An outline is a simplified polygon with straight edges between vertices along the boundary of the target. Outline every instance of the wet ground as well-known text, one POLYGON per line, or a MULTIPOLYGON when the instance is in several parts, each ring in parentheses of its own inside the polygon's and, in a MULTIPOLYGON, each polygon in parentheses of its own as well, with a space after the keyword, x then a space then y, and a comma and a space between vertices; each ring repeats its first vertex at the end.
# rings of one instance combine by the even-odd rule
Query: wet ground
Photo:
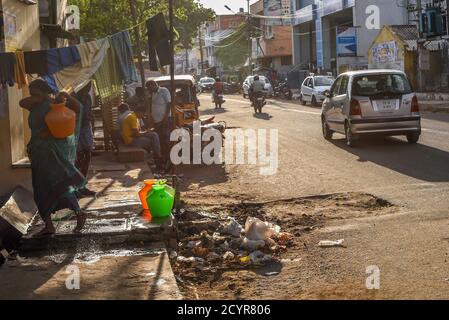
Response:
POLYGON ((32 236, 43 227, 42 221, 37 216, 28 235, 23 238, 19 253, 10 259, 0 270, 0 299, 163 299, 180 299, 178 288, 169 262, 166 246, 169 239, 176 237, 173 219, 150 221, 141 215, 142 208, 138 200, 138 191, 143 187, 143 180, 153 178, 146 163, 117 164, 110 153, 94 158, 88 187, 97 192, 97 197, 82 199, 80 205, 88 212, 88 219, 82 234, 73 234, 72 231, 76 224, 75 218, 62 211, 53 217, 57 235, 47 238, 37 239, 32 236), (80 277, 80 289, 68 290, 66 283, 73 270, 78 270, 80 277))

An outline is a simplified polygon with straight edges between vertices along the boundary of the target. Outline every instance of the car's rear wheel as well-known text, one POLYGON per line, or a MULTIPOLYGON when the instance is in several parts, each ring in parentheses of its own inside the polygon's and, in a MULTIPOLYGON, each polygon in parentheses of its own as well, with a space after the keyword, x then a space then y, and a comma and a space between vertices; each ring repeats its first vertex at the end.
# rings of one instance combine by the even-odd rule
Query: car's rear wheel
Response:
POLYGON ((358 140, 357 136, 352 133, 349 123, 346 123, 345 126, 345 135, 346 145, 350 147, 355 147, 358 141, 358 140))
POLYGON ((300 101, 303 106, 307 105, 306 104, 306 100, 305 102, 304 98, 302 94, 300 96, 300 101))
POLYGON ((407 139, 408 143, 412 144, 416 144, 419 141, 420 135, 419 133, 412 133, 407 135, 407 139))
POLYGON ((330 129, 326 121, 324 115, 322 118, 322 125, 323 137, 327 140, 331 140, 333 136, 333 131, 331 130, 330 129))

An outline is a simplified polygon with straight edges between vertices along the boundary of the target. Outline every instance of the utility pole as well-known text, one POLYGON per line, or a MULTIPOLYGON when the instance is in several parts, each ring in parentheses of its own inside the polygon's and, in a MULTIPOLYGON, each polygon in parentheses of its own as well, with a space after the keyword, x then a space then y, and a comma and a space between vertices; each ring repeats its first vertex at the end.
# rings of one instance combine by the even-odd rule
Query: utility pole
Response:
POLYGON ((449 0, 446 0, 446 29, 447 33, 446 31, 446 36, 449 42, 449 0))
POLYGON ((201 29, 202 27, 200 25, 198 34, 199 42, 200 52, 201 70, 201 76, 203 76, 204 72, 204 57, 203 53, 202 36, 201 29))
MULTIPOLYGON (((170 41, 170 78, 171 100, 171 113, 173 117, 175 114, 175 92, 176 94, 175 87, 175 74, 174 51, 174 9, 173 0, 169 0, 169 23, 170 33, 169 37, 170 41)), ((173 121, 173 129, 175 128, 175 124, 173 121)))
POLYGON ((252 59, 252 37, 251 39, 252 23, 250 9, 250 0, 247 0, 247 19, 248 27, 247 33, 249 57, 248 59, 250 72, 251 76, 253 74, 252 59))
POLYGON ((418 84, 419 90, 423 90, 423 72, 421 68, 422 50, 424 50, 424 47, 422 42, 423 38, 422 27, 421 29, 422 19, 422 1, 420 0, 416 0, 418 16, 419 26, 419 30, 418 35, 419 33, 419 38, 417 42, 418 44, 418 84))
MULTIPOLYGON (((138 60, 141 77, 141 79, 142 87, 145 88, 145 81, 146 83, 144 68, 142 57, 141 52, 142 54, 141 45, 141 41, 140 37, 139 26, 135 26, 134 30, 136 41, 136 45, 138 52, 138 60)), ((137 18, 136 5, 135 0, 129 0, 130 10, 131 8, 131 14, 133 18, 133 21, 139 21, 138 16, 137 18)))

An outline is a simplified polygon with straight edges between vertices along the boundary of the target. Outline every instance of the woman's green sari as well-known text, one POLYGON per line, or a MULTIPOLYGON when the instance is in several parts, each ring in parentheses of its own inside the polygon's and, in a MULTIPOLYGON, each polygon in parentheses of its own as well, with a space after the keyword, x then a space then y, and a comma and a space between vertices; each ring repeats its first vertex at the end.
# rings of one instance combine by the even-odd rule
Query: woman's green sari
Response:
POLYGON ((75 166, 77 143, 81 124, 82 106, 80 112, 77 116, 76 133, 65 139, 57 139, 51 136, 47 138, 42 138, 42 133, 49 132, 45 120, 45 116, 51 109, 49 101, 39 106, 32 108, 28 119, 32 135, 28 148, 28 154, 31 162, 32 172, 32 181, 35 201, 39 210, 39 214, 44 219, 53 213, 59 210, 68 208, 77 213, 81 210, 75 193, 76 190, 82 188, 86 183, 85 178, 78 170, 75 166))

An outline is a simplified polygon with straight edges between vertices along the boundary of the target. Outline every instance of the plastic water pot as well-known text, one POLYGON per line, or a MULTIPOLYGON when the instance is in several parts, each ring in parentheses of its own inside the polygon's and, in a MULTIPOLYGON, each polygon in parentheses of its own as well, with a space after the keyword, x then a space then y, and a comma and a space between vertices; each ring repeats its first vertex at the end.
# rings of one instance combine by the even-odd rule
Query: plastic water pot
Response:
POLYGON ((149 179, 151 180, 146 180, 144 181, 145 185, 139 192, 138 194, 143 208, 145 210, 149 210, 147 202, 147 198, 154 184, 156 184, 158 180, 154 179, 149 179))
POLYGON ((64 103, 60 104, 50 104, 52 110, 46 115, 45 120, 46 123, 52 136, 58 139, 63 139, 68 137, 74 134, 75 130, 76 122, 76 113, 70 109, 66 107, 64 103))
POLYGON ((147 203, 150 211, 153 217, 166 217, 170 216, 174 205, 175 193, 174 189, 166 185, 159 185, 155 184, 157 185, 153 185, 152 189, 147 198, 147 203))

